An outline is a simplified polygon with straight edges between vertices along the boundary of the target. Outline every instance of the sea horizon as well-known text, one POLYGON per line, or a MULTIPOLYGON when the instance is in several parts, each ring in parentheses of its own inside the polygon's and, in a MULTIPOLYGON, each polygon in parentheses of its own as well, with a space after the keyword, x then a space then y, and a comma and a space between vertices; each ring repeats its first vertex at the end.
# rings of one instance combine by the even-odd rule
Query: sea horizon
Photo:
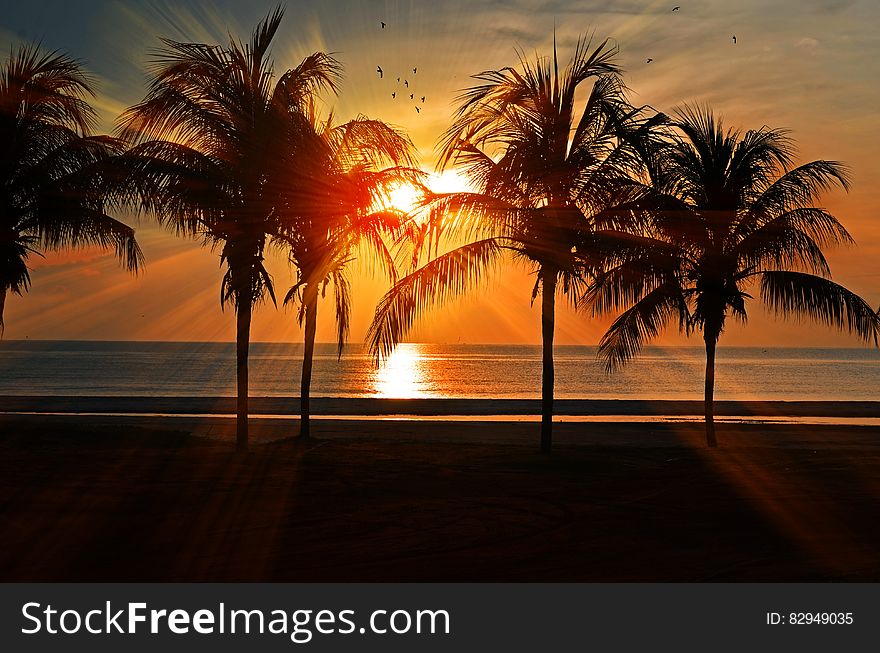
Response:
MULTIPOLYGON (((177 397, 234 396, 235 343, 181 341, 29 340, 0 340, 0 396, 164 396, 177 397)), ((316 346, 312 395, 342 398, 418 398, 533 399, 540 396, 541 345, 404 343, 378 368, 372 355, 355 345, 347 347, 338 359, 336 344, 320 343, 316 346)), ((880 384, 880 351, 866 348, 838 347, 737 347, 719 347, 716 399, 746 401, 875 401, 880 384)), ((596 355, 596 346, 556 345, 556 397, 562 399, 701 400, 704 353, 700 346, 649 346, 623 369, 608 375, 596 355)), ((281 397, 298 396, 302 343, 256 342, 250 346, 250 396, 281 397)))
MULTIPOLYGON (((89 338, 6 338, 0 339, 0 349, 7 343, 94 343, 125 344, 129 343, 169 345, 235 345, 235 340, 173 340, 128 338, 124 339, 89 338)), ((795 347, 786 347, 775 345, 725 345, 722 340, 717 346, 717 351, 735 349, 832 350, 880 351, 872 345, 858 344, 845 346, 815 345, 806 345, 795 347)), ((542 348, 541 343, 492 342, 444 342, 408 340, 400 345, 423 345, 485 347, 527 347, 542 348)), ((644 347, 643 351, 654 349, 694 349, 704 352, 704 345, 696 344, 650 344, 644 347)), ((290 340, 250 340, 249 345, 293 346, 303 348, 303 342, 290 340)), ((590 348, 597 349, 598 345, 563 343, 554 343, 554 349, 565 348, 590 348)), ((324 341, 316 340, 315 346, 331 346, 335 349, 338 345, 333 341, 324 341)), ((347 342, 343 350, 347 353, 358 346, 356 342, 347 342)))

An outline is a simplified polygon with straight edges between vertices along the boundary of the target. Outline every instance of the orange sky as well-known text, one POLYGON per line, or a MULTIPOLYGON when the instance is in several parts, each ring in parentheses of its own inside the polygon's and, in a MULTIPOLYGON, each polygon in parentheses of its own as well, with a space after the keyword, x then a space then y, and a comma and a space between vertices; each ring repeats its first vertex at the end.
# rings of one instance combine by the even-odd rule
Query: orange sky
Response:
MULTIPOLYGON (((799 144, 802 160, 825 158, 844 160, 854 169, 853 192, 828 196, 825 203, 851 230, 860 247, 830 254, 835 279, 880 305, 880 173, 874 129, 880 97, 879 5, 871 0, 804 0, 799 2, 711 1, 687 4, 673 14, 670 3, 636 1, 534 2, 352 2, 290 3, 274 52, 277 68, 286 68, 317 48, 335 52, 346 68, 346 80, 334 105, 340 119, 363 113, 407 128, 422 153, 424 166, 433 166, 435 140, 448 123, 456 90, 467 86, 469 74, 516 63, 515 47, 548 53, 555 21, 563 53, 583 31, 616 38, 633 100, 666 111, 683 102, 708 101, 731 125, 788 127, 799 144), (395 81, 398 74, 410 81, 415 96, 427 96, 420 114, 395 81), (374 71, 378 64, 387 72, 381 81, 374 71)), ((11 297, 6 304, 6 338, 195 340, 232 340, 235 331, 232 316, 219 308, 220 269, 217 254, 174 237, 145 221, 136 226, 148 267, 137 279, 121 271, 112 259, 94 252, 60 253, 32 259, 33 288, 25 298, 11 297)), ((86 0, 55 13, 40 10, 41 2, 9 10, 0 19, 0 46, 34 38, 82 57, 98 79, 102 92, 97 104, 108 130, 119 111, 142 96, 143 63, 160 36, 218 42, 228 29, 244 36, 274 3, 217 2, 210 10, 196 2, 86 0)), ((502 269, 481 293, 433 312, 412 335, 412 341, 537 343, 540 337, 538 309, 528 306, 532 280, 520 269, 502 269)), ((820 327, 775 322, 754 302, 748 328, 730 325, 723 344, 858 346, 857 341, 820 327)), ((300 340, 292 312, 266 305, 257 310, 253 341, 300 340)), ((358 347, 384 284, 363 274, 355 281, 352 341, 358 347)), ((595 344, 605 325, 562 309, 557 340, 562 343, 595 344)), ((320 307, 318 340, 333 340, 332 302, 320 307)), ((270 265, 282 297, 292 277, 282 259, 270 265)), ((674 332, 664 342, 684 342, 674 332)))

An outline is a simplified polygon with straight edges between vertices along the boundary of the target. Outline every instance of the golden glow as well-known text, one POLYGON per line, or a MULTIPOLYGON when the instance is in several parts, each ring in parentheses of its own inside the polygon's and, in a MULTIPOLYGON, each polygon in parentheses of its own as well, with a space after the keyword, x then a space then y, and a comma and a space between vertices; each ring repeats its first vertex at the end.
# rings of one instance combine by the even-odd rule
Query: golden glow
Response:
POLYGON ((428 386, 426 375, 428 363, 422 353, 422 345, 414 343, 401 343, 375 372, 373 383, 374 396, 385 398, 415 398, 431 396, 428 386))
POLYGON ((723 457, 706 448, 698 431, 680 433, 679 438, 690 443, 694 450, 704 457, 717 476, 722 479, 748 503, 765 516, 767 521, 809 555, 831 575, 843 574, 848 569, 861 566, 867 568, 871 563, 867 548, 855 539, 853 534, 833 508, 833 504, 821 485, 807 475, 784 473, 804 463, 793 451, 780 448, 776 452, 745 447, 725 448, 723 457), (789 498, 807 496, 814 498, 807 506, 789 498))
POLYGON ((407 214, 412 214, 417 210, 420 198, 420 192, 416 187, 406 183, 398 183, 394 188, 390 190, 388 200, 388 208, 392 208, 407 214))
MULTIPOLYGON (((786 21, 770 20, 758 0, 736 3, 738 44, 733 45, 729 11, 671 12, 670 7, 653 0, 630 13, 605 3, 589 15, 597 40, 609 36, 622 46, 618 58, 634 101, 667 112, 685 103, 709 102, 731 127, 790 127, 802 153, 799 162, 823 157, 847 162, 857 178, 850 194, 832 193, 822 198, 823 205, 843 221, 860 246, 830 252, 836 280, 864 296, 875 309, 880 303, 880 222, 874 219, 880 209, 880 164, 865 134, 873 133, 880 88, 874 81, 878 49, 873 30, 880 12, 880 3, 812 3, 809 10, 786 13, 786 21), (841 107, 840 79, 849 79, 850 99, 841 107)), ((322 100, 340 123, 362 114, 401 127, 422 154, 419 164, 429 169, 436 163, 438 138, 449 128, 460 93, 474 82, 469 75, 517 63, 516 48, 548 56, 552 49, 554 12, 528 3, 391 3, 385 31, 374 16, 360 21, 364 3, 339 0, 325 3, 291 3, 273 46, 276 72, 292 67, 314 51, 335 52, 346 69, 340 94, 324 93, 322 100), (386 72, 382 79, 374 71, 380 63, 386 72)), ((220 311, 217 295, 222 273, 216 253, 168 233, 148 238, 153 222, 145 218, 135 226, 147 257, 146 274, 129 278, 109 256, 98 260, 81 253, 49 253, 47 259, 31 258, 33 287, 27 297, 8 296, 5 339, 59 339, 234 340, 234 313, 220 311)), ((15 24, 31 24, 34 33, 53 33, 58 41, 44 44, 86 59, 104 82, 94 103, 102 118, 99 134, 112 130, 120 111, 145 95, 141 70, 162 36, 186 42, 226 43, 230 33, 244 39, 268 10, 237 1, 219 3, 103 2, 104 11, 65 13, 67 24, 51 27, 52 11, 24 19, 27 3, 11 3, 0 19, 0 39, 6 52, 17 41, 15 24)), ((431 311, 411 337, 427 342, 540 342, 540 316, 529 305, 529 290, 535 282, 522 268, 504 265, 491 292, 476 289, 464 303, 431 311)), ((748 328, 733 322, 725 336, 725 345, 854 346, 852 337, 810 322, 782 324, 754 304, 748 328)), ((388 284, 354 270, 351 336, 356 342, 369 327, 375 306, 388 284)), ((560 306, 556 340, 563 344, 595 344, 611 318, 587 319, 560 306)), ((291 311, 275 310, 270 303, 255 311, 254 340, 297 341, 301 338, 291 311)), ((426 183, 435 193, 468 190, 466 179, 454 171, 429 176, 426 183)), ((559 24, 560 54, 566 62, 572 53, 571 43, 587 26, 575 21, 559 24)), ((336 336, 330 309, 322 309, 317 341, 332 342, 336 336)), ((285 291, 294 281, 284 258, 273 266, 276 286, 285 291)), ((411 207, 413 190, 402 189, 388 202, 405 211, 411 207)), ((670 330, 658 342, 665 344, 701 344, 670 330)), ((113 215, 133 225, 133 217, 121 212, 113 215)))
MULTIPOLYGON (((422 191, 416 186, 402 181, 396 183, 389 189, 386 199, 378 205, 376 209, 393 209, 406 214, 416 220, 421 220, 427 215, 422 203, 422 191)), ((441 173, 429 173, 425 182, 429 190, 435 193, 473 192, 466 177, 456 170, 447 170, 441 173)))
POLYGON ((439 173, 432 173, 429 178, 427 184, 432 191, 436 193, 447 193, 470 192, 474 190, 471 186, 466 176, 457 170, 453 169, 449 169, 439 173))

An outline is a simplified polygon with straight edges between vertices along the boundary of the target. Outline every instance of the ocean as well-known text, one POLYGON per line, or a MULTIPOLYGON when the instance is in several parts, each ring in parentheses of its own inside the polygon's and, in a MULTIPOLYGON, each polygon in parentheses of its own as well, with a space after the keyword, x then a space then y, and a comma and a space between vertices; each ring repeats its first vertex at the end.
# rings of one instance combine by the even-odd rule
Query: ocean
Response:
MULTIPOLYGON (((235 396, 235 356, 233 343, 108 342, 88 341, 0 341, 0 395, 189 397, 194 396, 235 396)), ((385 365, 379 366, 357 346, 351 346, 338 361, 334 344, 317 345, 311 395, 328 397, 447 398, 536 398, 540 396, 541 347, 523 345, 454 345, 407 343, 400 346, 385 365)), ((757 348, 723 347, 718 350, 716 399, 723 400, 880 400, 880 352, 876 349, 757 348)), ((697 347, 649 347, 623 370, 608 375, 596 357, 596 347, 562 346, 556 347, 556 397, 568 399, 658 399, 699 400, 703 396, 704 351, 697 347)), ((302 354, 301 344, 252 343, 250 358, 250 395, 256 397, 298 396, 302 354)))

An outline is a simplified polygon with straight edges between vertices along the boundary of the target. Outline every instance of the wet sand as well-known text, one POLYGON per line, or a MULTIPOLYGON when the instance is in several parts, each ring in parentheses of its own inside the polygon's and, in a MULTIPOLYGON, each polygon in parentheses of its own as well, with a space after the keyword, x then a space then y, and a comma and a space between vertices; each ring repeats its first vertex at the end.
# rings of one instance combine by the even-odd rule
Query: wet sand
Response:
MULTIPOLYGON (((8 396, 0 396, 0 411, 47 413, 156 414, 176 415, 187 414, 236 414, 236 401, 234 397, 123 396, 8 396)), ((313 397, 311 401, 312 414, 335 416, 373 416, 396 415, 423 416, 487 416, 492 415, 540 416, 541 404, 539 399, 435 398, 394 399, 369 397, 313 397)), ((839 418, 880 418, 880 401, 715 401, 715 416, 816 417, 839 418)), ((695 400, 587 399, 558 398, 553 402, 556 416, 654 416, 658 415, 703 416, 704 402, 695 400)), ((250 411, 252 415, 295 416, 299 414, 299 397, 250 397, 250 411)))
POLYGON ((237 457, 230 443, 234 422, 223 418, 4 415, 0 417, 0 581, 733 581, 880 580, 880 433, 876 427, 735 424, 719 427, 720 450, 706 450, 698 424, 559 423, 554 454, 538 455, 536 423, 317 420, 312 443, 288 438, 298 428, 295 420, 254 420, 251 452, 237 457))

